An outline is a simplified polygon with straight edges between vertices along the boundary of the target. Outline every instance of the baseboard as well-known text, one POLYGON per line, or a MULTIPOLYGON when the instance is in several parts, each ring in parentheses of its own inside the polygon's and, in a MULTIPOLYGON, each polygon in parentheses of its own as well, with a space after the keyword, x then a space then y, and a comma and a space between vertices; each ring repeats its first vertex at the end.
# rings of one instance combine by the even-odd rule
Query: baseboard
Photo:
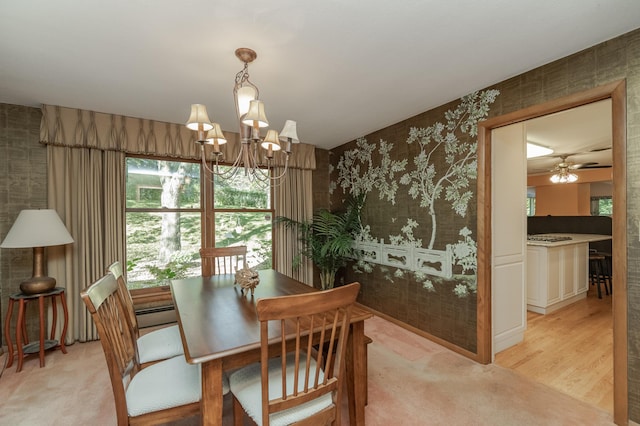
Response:
POLYGON ((177 322, 175 310, 173 306, 163 306, 159 307, 149 308, 135 311, 139 328, 153 327, 155 326, 173 323, 177 322))

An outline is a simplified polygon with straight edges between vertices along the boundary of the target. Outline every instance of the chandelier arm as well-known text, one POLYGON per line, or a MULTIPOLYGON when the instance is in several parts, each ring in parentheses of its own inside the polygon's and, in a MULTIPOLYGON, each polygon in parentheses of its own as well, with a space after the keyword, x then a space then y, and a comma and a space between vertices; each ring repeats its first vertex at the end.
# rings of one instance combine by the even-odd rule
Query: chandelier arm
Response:
MULTIPOLYGON (((283 171, 280 175, 276 176, 272 176, 269 178, 273 181, 285 180, 283 178, 285 177, 288 167, 288 163, 289 157, 288 153, 285 160, 285 166, 283 171)), ((275 171, 275 166, 274 169, 275 171)))

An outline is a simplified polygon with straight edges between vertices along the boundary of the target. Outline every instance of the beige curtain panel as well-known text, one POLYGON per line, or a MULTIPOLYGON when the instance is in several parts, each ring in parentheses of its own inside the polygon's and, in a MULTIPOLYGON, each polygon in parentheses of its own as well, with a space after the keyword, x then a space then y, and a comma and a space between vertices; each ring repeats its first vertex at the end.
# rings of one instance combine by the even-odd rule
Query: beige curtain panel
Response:
MULTIPOLYGON (((169 123, 76 109, 47 105, 43 105, 40 138, 41 142, 50 145, 117 151, 132 154, 169 157, 184 159, 201 159, 201 146, 195 142, 195 132, 186 128, 184 124, 169 123)), ((293 144, 289 164, 290 168, 315 170, 316 166, 315 157, 315 147, 308 144, 293 144)), ((223 162, 233 163, 241 147, 238 133, 223 132, 229 143, 220 147, 223 154, 223 162)), ((275 166, 284 166, 284 156, 276 155, 274 161, 275 166)), ((205 146, 207 158, 211 158, 210 153, 211 147, 205 146)))
MULTIPOLYGON (((124 235, 125 224, 124 217, 124 162, 125 154, 120 152, 73 148, 62 146, 48 146, 48 206, 57 211, 74 239, 74 244, 58 247, 51 247, 48 253, 48 269, 67 290, 66 295, 69 308, 69 328, 67 332, 67 342, 96 340, 98 336, 90 316, 79 297, 80 291, 103 275, 111 262, 124 259, 125 248, 124 235)), ((56 328, 61 331, 61 324, 56 328)))
MULTIPOLYGON (((274 187, 274 207, 276 217, 283 216, 301 222, 312 220, 313 210, 312 170, 290 169, 286 179, 279 185, 274 187)), ((302 262, 298 267, 294 267, 293 262, 294 257, 302 252, 302 243, 299 239, 296 230, 286 227, 281 223, 276 223, 274 234, 275 243, 274 268, 282 273, 313 287, 313 264, 307 257, 302 257, 302 262)))

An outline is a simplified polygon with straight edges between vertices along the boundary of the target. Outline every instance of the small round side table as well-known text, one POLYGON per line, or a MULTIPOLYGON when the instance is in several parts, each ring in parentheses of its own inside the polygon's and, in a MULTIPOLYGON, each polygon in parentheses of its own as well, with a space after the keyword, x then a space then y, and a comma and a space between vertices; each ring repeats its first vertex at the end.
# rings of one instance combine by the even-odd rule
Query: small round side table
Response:
POLYGON ((14 294, 9 297, 9 303, 5 323, 5 335, 8 347, 8 355, 7 368, 12 365, 14 357, 13 343, 11 339, 10 326, 13 311, 14 303, 18 301, 18 315, 15 332, 16 336, 17 356, 17 372, 22 371, 23 360, 27 355, 38 353, 40 360, 40 368, 45 365, 45 351, 49 349, 59 349, 65 354, 67 353, 64 341, 65 341, 68 323, 68 313, 65 296, 65 289, 61 287, 57 287, 48 292, 33 295, 20 293, 14 294), (25 319, 26 306, 28 302, 38 300, 39 310, 39 340, 30 343, 27 334, 25 319), (64 312, 64 321, 60 341, 55 340, 55 335, 58 311, 55 298, 59 298, 64 312), (50 335, 50 339, 46 339, 45 316, 45 299, 50 299, 52 307, 52 322, 50 335))

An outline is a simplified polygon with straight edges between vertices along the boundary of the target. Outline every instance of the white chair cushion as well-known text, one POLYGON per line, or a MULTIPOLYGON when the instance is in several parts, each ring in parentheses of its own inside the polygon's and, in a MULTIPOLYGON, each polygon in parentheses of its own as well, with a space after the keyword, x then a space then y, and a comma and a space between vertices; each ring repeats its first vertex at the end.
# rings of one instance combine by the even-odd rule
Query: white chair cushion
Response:
MULTIPOLYGON (((188 364, 183 355, 159 362, 141 370, 133 378, 126 391, 127 410, 130 416, 137 416, 148 413, 200 401, 201 397, 201 364, 188 364)), ((229 385, 227 377, 223 374, 223 395, 229 392, 229 385)))
POLYGON ((153 362, 167 359, 175 357, 184 353, 178 324, 164 328, 158 329, 140 336, 137 341, 140 363, 144 364, 149 362, 153 362))
MULTIPOLYGON (((248 414, 258 426, 262 426, 261 370, 260 363, 256 363, 235 371, 229 378, 231 391, 238 400, 248 414)), ((329 393, 299 406, 273 414, 270 418, 270 426, 287 425, 299 421, 324 409, 332 404, 331 394, 329 393)), ((269 361, 269 399, 282 397, 281 358, 274 358, 269 361)), ((288 394, 293 388, 293 372, 294 360, 293 356, 287 355, 287 386, 288 394)), ((304 390, 304 380, 298 383, 298 391, 304 390)), ((300 367, 303 380, 304 377, 304 363, 301 359, 300 367)), ((312 360, 312 372, 315 368, 315 361, 312 360)), ((308 384, 313 385, 313 374, 308 384)), ((320 371, 320 381, 325 376, 320 371)))

